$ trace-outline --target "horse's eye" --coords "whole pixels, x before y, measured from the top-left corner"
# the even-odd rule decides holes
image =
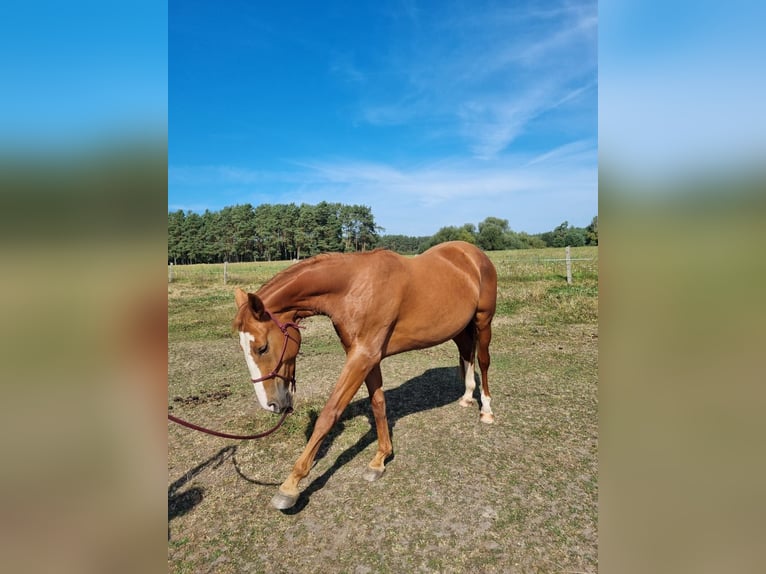
[[[265,354],[267,352],[268,348],[268,343],[264,344],[264,345],[257,349],[258,354],[261,355]]]

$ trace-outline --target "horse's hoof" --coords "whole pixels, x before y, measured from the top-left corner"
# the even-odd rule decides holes
[[[481,412],[480,415],[480,421],[487,424],[491,424],[495,422],[495,419],[494,414]]]
[[[469,399],[461,398],[458,404],[462,407],[469,407],[474,405],[475,404],[475,400],[473,399]]]
[[[363,478],[369,482],[373,482],[377,480],[383,476],[385,469],[378,469],[372,468],[368,466],[363,474]]]
[[[288,509],[295,505],[298,499],[298,495],[287,495],[278,490],[278,493],[272,498],[271,502],[273,506],[277,509],[282,510]]]

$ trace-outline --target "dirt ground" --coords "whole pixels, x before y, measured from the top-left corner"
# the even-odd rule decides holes
[[[456,404],[464,389],[457,375],[457,352],[453,343],[386,359],[382,364],[389,421],[395,452],[382,479],[370,484],[361,478],[376,449],[376,436],[364,385],[324,444],[294,509],[276,511],[269,502],[304,447],[315,420],[343,364],[344,355],[326,318],[311,319],[304,335],[304,347],[298,361],[296,411],[278,432],[263,440],[246,442],[215,438],[168,424],[168,561],[170,572],[253,573],[503,572],[595,572],[597,568],[597,385],[598,323],[549,323],[528,320],[524,315],[495,318],[490,381],[496,424],[480,424],[477,407],[463,408]],[[211,341],[176,341],[169,344],[169,405],[173,414],[227,432],[257,432],[274,424],[274,415],[258,409],[236,339]]]

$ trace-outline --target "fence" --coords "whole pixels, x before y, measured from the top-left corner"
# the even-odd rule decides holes
[[[171,261],[168,266],[168,283],[192,281],[210,285],[221,282],[225,285],[231,282],[263,283],[275,274],[293,263],[293,261],[276,261],[274,262],[248,262],[236,263],[183,265],[175,266]],[[487,252],[496,265],[520,264],[565,263],[566,279],[568,284],[573,284],[573,269],[576,262],[596,261],[598,257],[573,257],[570,248],[566,246],[563,258],[542,258],[532,250],[517,250],[512,258],[508,258],[508,252]],[[586,254],[594,252],[590,249]],[[581,248],[575,248],[576,252]],[[592,271],[586,268],[586,272]]]
[[[168,265],[168,283],[172,283],[176,277],[176,270],[172,261]],[[229,279],[228,266],[228,262],[223,262],[223,284],[226,285]],[[218,273],[216,270],[214,273]]]
[[[586,261],[593,261],[597,260],[597,257],[572,257],[571,251],[569,246],[566,246],[563,258],[543,258],[536,256],[515,258],[504,261],[508,263],[525,264],[558,263],[562,262],[565,263],[566,275],[567,284],[573,284],[573,262]]]
[[[541,259],[541,261],[552,262],[557,262],[564,261],[566,265],[566,278],[568,284],[572,284],[572,261],[591,261],[595,258],[572,258],[571,255],[570,246],[565,246],[565,259]]]

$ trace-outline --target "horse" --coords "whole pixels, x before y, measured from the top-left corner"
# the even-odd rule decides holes
[[[387,458],[393,453],[387,418],[380,363],[386,357],[412,350],[428,348],[453,339],[459,351],[458,369],[466,389],[458,403],[465,408],[475,403],[473,396],[476,384],[474,366],[477,357],[481,376],[480,422],[494,423],[488,380],[490,360],[491,323],[496,309],[497,275],[492,263],[483,251],[468,242],[453,241],[437,245],[414,257],[406,257],[384,249],[358,253],[321,254],[297,263],[278,273],[255,293],[248,293],[239,288],[234,291],[238,309],[233,325],[237,332],[258,402],[264,409],[279,413],[292,408],[295,385],[295,362],[301,344],[300,319],[321,314],[330,318],[346,354],[344,367],[316,423],[307,445],[271,502],[279,510],[289,509],[299,500],[299,482],[307,476],[322,442],[364,382],[368,390],[377,433],[378,450],[362,476],[373,482],[383,475]]]

